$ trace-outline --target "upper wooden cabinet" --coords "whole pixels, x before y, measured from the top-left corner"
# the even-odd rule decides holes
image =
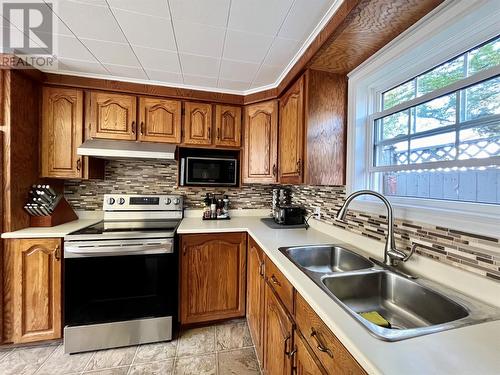
[[[231,147],[241,147],[241,109],[240,107],[216,105],[216,113],[215,117],[216,121],[216,128],[215,145]]]
[[[301,77],[283,96],[280,100],[279,144],[279,179],[281,183],[288,184],[299,184],[303,182],[304,150],[303,138],[304,130],[304,77]]]
[[[13,266],[7,275],[13,291],[11,309],[13,317],[12,342],[17,343],[22,343],[61,338],[61,257],[62,249],[61,239],[55,238],[48,238],[44,239],[31,239],[9,240],[8,245],[9,256]]]
[[[180,101],[141,97],[139,100],[139,129],[138,140],[143,141],[174,143],[181,143],[181,103]]]
[[[136,140],[137,125],[136,118],[136,106],[137,98],[134,96],[110,93],[102,92],[90,92],[90,108],[87,108],[90,114],[89,119],[90,133],[92,138],[99,138],[121,140]]]
[[[184,105],[184,143],[188,145],[212,145],[212,104],[201,103],[187,102]]]
[[[82,157],[77,155],[77,147],[83,142],[83,92],[77,89],[45,87],[43,89],[41,143],[40,142],[41,156],[41,176],[52,178],[81,178],[83,175]]]
[[[244,144],[243,153],[242,176],[243,183],[276,183],[278,162],[277,158],[278,140],[278,106],[277,101],[270,101],[247,106],[244,111]]]
[[[205,234],[181,235],[181,281],[180,316],[181,324],[197,323],[244,316],[245,312],[246,268],[246,233],[226,233],[222,234]]]

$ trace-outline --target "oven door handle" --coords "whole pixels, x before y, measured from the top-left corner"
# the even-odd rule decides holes
[[[129,246],[92,246],[84,247],[65,245],[64,254],[66,258],[89,257],[120,256],[127,255],[138,255],[161,254],[173,253],[173,246],[170,242],[165,244]]]

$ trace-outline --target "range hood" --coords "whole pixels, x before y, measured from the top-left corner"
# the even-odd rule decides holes
[[[77,148],[77,155],[89,156],[106,159],[138,158],[139,159],[154,159],[173,160],[175,156],[176,145],[163,143],[154,143],[130,141],[95,139],[89,139]]]

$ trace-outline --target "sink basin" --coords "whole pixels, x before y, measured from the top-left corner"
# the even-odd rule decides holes
[[[351,251],[339,246],[326,245],[328,246],[314,246],[294,247],[286,248],[284,252],[291,259],[300,266],[310,271],[322,273],[343,272],[366,269],[373,267],[373,263],[365,258]]]
[[[404,330],[438,325],[455,321],[466,317],[470,314],[464,307],[441,294],[404,277],[385,271],[353,274],[341,277],[326,277],[322,279],[323,285],[337,298],[348,307],[351,313],[356,314],[356,318],[366,320],[357,314],[364,312],[376,311],[390,322],[393,330]]]

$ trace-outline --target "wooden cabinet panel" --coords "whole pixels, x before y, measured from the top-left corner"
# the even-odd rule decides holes
[[[69,88],[63,88],[43,87],[42,115],[42,124],[40,149],[41,151],[41,176],[52,178],[82,178],[82,157],[77,155],[77,147],[83,142],[83,91]]]
[[[245,107],[244,116],[244,138],[242,179],[244,183],[273,183],[277,182],[277,172],[278,114],[278,106],[277,101],[268,101],[268,102],[252,105]]]
[[[259,361],[262,365],[263,353],[264,301],[264,291],[265,287],[264,270],[265,265],[264,260],[265,256],[262,250],[250,236],[248,240],[247,271],[247,319],[249,328],[256,350]]]
[[[192,145],[212,145],[212,105],[210,104],[187,102],[184,105],[185,112],[184,113],[184,143]]]
[[[304,77],[301,77],[284,95],[280,101],[279,143],[279,179],[280,183],[293,184],[298,184],[303,182],[303,174],[304,154],[303,150],[304,116]]]
[[[239,107],[218,105],[216,107],[216,130],[215,145],[219,146],[236,147],[241,147],[241,108]]]
[[[315,354],[329,374],[364,374],[366,373],[342,344],[328,328],[320,318],[303,298],[300,294],[296,293],[295,314],[295,320],[299,329],[302,333]]]
[[[139,100],[139,133],[138,140],[145,141],[171,143],[180,143],[181,139],[181,103],[180,101],[141,97]]]
[[[182,324],[196,323],[245,316],[246,266],[246,233],[226,233],[222,234],[181,235],[181,296],[180,307]]]
[[[293,291],[294,289],[292,285],[288,280],[274,264],[270,259],[266,257],[265,260],[266,279],[275,291],[279,297],[280,301],[288,311],[291,315],[293,312]]]
[[[294,332],[294,346],[295,350],[294,357],[294,365],[295,374],[300,375],[323,375],[327,373],[323,368],[317,361],[308,344],[304,340],[302,335],[296,330]]]
[[[265,315],[264,338],[264,373],[271,375],[289,375],[291,372],[291,359],[293,323],[270,286],[266,283],[265,292]]]
[[[134,96],[101,92],[90,92],[90,129],[91,137],[96,138],[100,138],[122,140],[136,140],[136,133],[137,129],[136,118],[136,97]]]
[[[13,314],[14,318],[13,339],[14,343],[21,343],[61,338],[61,239],[47,239],[32,239],[12,240],[10,249],[13,253],[13,270],[12,277],[14,294],[13,295]]]

